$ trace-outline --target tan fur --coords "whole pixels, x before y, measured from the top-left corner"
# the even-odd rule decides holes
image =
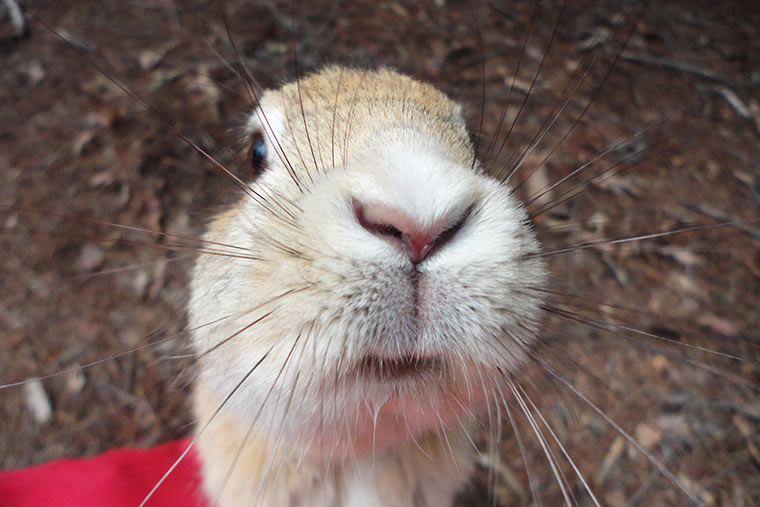
[[[478,412],[496,376],[496,366],[507,369],[520,360],[522,349],[491,340],[499,329],[536,329],[537,298],[511,295],[516,277],[540,286],[544,271],[540,260],[520,260],[518,254],[538,249],[522,212],[502,185],[479,173],[460,107],[436,89],[386,69],[363,71],[332,67],[263,95],[260,114],[249,125],[264,132],[269,142],[268,169],[251,184],[252,192],[211,222],[205,240],[249,247],[245,252],[256,260],[201,255],[194,270],[189,315],[202,371],[195,387],[195,413],[200,429],[211,421],[198,441],[207,495],[222,507],[269,505],[277,507],[445,507],[468,480],[476,454],[469,435],[477,425],[470,411]],[[461,249],[431,261],[436,274],[425,298],[437,300],[427,312],[426,342],[414,341],[411,353],[423,353],[427,347],[451,347],[446,340],[465,336],[471,343],[448,358],[451,369],[437,378],[404,385],[411,392],[394,394],[375,418],[361,397],[366,387],[377,398],[387,386],[349,377],[336,386],[330,382],[363,356],[372,343],[405,330],[371,331],[378,326],[361,311],[361,298],[376,287],[407,283],[408,262],[360,228],[351,209],[352,198],[368,204],[390,198],[395,206],[406,206],[411,200],[396,196],[409,191],[403,178],[418,178],[432,200],[419,205],[420,220],[438,219],[437,213],[451,222],[476,208],[472,226],[481,258]],[[432,162],[410,177],[401,163],[399,185],[382,172],[398,148],[405,157],[410,145]],[[224,407],[221,400],[267,350],[266,362]],[[382,301],[408,296],[410,289],[399,290],[378,299],[380,319],[398,319],[396,310],[382,306]],[[338,421],[313,431],[337,440],[324,446],[308,432],[325,413]],[[341,424],[354,424],[363,434],[346,433]],[[376,252],[392,269],[365,256]],[[263,320],[237,336],[242,326],[259,318]],[[321,404],[335,402],[315,420]],[[509,338],[529,343],[530,334]],[[315,355],[307,344],[325,349]]]
[[[203,456],[202,467],[204,486],[210,497],[221,505],[249,505],[249,499],[259,498],[258,503],[266,505],[298,505],[305,497],[324,505],[330,505],[317,497],[325,492],[321,485],[326,475],[320,464],[303,463],[297,464],[274,455],[269,463],[271,447],[268,441],[255,433],[248,434],[247,428],[230,413],[222,411],[204,436],[196,443],[199,453]],[[194,410],[200,420],[209,420],[222,401],[198,382],[195,389]],[[263,483],[258,482],[261,477],[267,478]],[[275,477],[279,487],[274,489]]]
[[[250,499],[256,499],[256,505],[291,506],[338,506],[345,491],[344,471],[338,462],[329,467],[323,460],[296,459],[280,453],[272,454],[270,441],[250,431],[228,411],[221,411],[196,445],[202,458],[202,469],[205,491],[219,506],[251,506]],[[428,434],[413,445],[407,446],[404,453],[386,453],[375,456],[374,460],[379,476],[375,477],[384,496],[384,505],[399,507],[416,507],[435,504],[420,504],[419,496],[435,497],[441,493],[444,498],[459,487],[459,483],[438,485],[441,491],[418,492],[414,485],[422,483],[421,477],[429,475],[432,467],[450,469],[449,474],[468,476],[473,467],[472,444],[452,435],[446,443],[446,435]],[[222,401],[198,382],[194,394],[194,411],[200,422],[209,420]],[[449,445],[457,458],[454,462]],[[267,479],[260,484],[261,476]],[[354,473],[350,466],[347,471]]]
[[[472,163],[473,149],[461,115],[461,106],[433,87],[387,69],[365,71],[340,67],[328,67],[319,72],[286,85],[281,89],[267,92],[261,102],[262,110],[281,109],[286,112],[286,133],[279,141],[292,164],[303,166],[308,171],[315,171],[314,158],[318,167],[331,166],[334,157],[335,165],[341,165],[378,132],[393,127],[410,128],[429,136],[450,149],[450,155],[467,166]]]

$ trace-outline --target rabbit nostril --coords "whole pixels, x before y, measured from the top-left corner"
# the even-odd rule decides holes
[[[364,205],[355,203],[354,207],[357,219],[361,226],[365,229],[377,235],[386,237],[400,241],[403,241],[403,233],[401,229],[383,218],[383,212],[379,216],[377,212],[377,207],[370,206],[368,211]]]
[[[392,225],[386,224],[368,224],[365,227],[380,235],[384,236],[388,236],[398,240],[402,240],[403,233],[397,228]]]
[[[469,220],[472,213],[472,207],[470,207],[461,218],[460,218],[454,223],[449,225],[440,232],[433,245],[432,245],[435,250],[441,248],[457,235]]]

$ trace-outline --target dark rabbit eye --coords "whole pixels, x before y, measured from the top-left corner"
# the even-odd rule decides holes
[[[249,170],[252,176],[257,176],[266,168],[267,149],[262,132],[257,132],[252,136],[252,140],[247,157],[247,170]]]

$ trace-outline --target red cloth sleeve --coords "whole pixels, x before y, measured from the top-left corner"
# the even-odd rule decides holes
[[[182,439],[144,450],[132,449],[113,450],[92,458],[84,459],[63,459],[25,469],[5,471],[0,471],[0,507],[68,507],[72,506],[125,507],[137,507],[147,494],[182,453],[190,443],[190,439]],[[195,507],[208,507],[201,492],[199,466],[195,453],[191,450],[148,501],[146,507],[172,506]]]

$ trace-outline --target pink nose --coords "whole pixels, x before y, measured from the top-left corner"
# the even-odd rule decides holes
[[[360,224],[369,231],[391,242],[402,245],[410,260],[416,264],[424,260],[431,251],[445,228],[446,223],[437,223],[427,226],[422,226],[399,210],[381,205],[363,205],[355,202],[356,215]]]

